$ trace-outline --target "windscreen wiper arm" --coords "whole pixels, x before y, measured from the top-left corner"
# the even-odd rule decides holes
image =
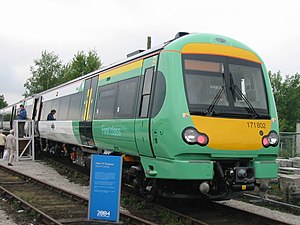
[[[231,72],[230,74],[230,81],[231,85],[230,89],[231,89],[234,100],[235,100],[235,94],[237,93],[247,105],[249,107],[246,107],[244,106],[245,109],[256,118],[260,116],[259,115],[254,108],[247,98],[242,92],[236,84],[235,86],[232,76]]]
[[[220,100],[223,94],[225,89],[224,86],[225,80],[225,76],[223,72],[222,74],[223,81],[223,85],[222,87],[217,93],[212,102],[208,108],[207,110],[207,114],[212,115],[214,114],[214,111],[213,110]]]
[[[216,105],[217,105],[221,98],[224,92],[224,86],[222,86],[222,87],[217,93],[212,102],[208,108],[207,110],[207,114],[212,115],[213,115],[214,111],[213,110]]]

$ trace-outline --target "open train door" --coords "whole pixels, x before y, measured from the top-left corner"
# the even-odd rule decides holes
[[[34,99],[32,113],[32,118],[31,118],[34,122],[35,120],[35,135],[36,133],[39,137],[39,133],[38,120],[39,122],[41,118],[42,106],[42,96],[38,96],[40,97],[35,97]]]
[[[89,78],[85,80],[83,96],[83,103],[81,113],[81,119],[79,123],[79,127],[80,137],[82,144],[87,146],[94,147],[95,145],[93,137],[92,128],[92,124],[93,114],[95,102],[96,95],[99,79],[99,75]]]
[[[12,109],[11,113],[10,122],[10,129],[13,129],[14,125],[13,124],[15,117],[16,119],[17,113],[17,105],[13,105],[11,111]]]
[[[41,114],[42,100],[42,96],[38,96],[40,97],[36,97],[34,100],[33,105],[32,118],[30,118],[36,122],[40,120]]]
[[[137,147],[139,154],[145,156],[151,157],[155,157],[155,155],[152,147],[151,128],[150,126],[151,122],[151,115],[150,117],[151,109],[150,111],[151,106],[152,90],[157,61],[157,56],[153,56],[153,57],[145,59],[143,63],[143,67],[142,71],[143,75],[141,81],[141,98],[139,99],[140,103],[137,105],[140,105],[138,112],[137,118],[135,122],[135,135]]]

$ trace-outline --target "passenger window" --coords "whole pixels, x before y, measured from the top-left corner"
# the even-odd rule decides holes
[[[70,97],[70,101],[68,113],[68,120],[78,120],[79,118],[80,109],[81,99],[82,93],[80,92],[81,93],[72,94]]]
[[[99,92],[98,90],[99,95],[97,101],[97,102],[94,119],[109,119],[113,118],[114,114],[115,104],[116,94],[117,84],[111,84],[105,86],[99,87]]]
[[[29,119],[33,119],[31,118],[32,114],[32,109],[33,105],[29,105],[31,106],[26,106],[25,108],[27,112],[27,118]]]
[[[47,116],[51,111],[52,109],[56,110],[56,114],[55,115],[57,119],[60,119],[60,113],[61,115],[60,110],[60,98],[58,98],[53,100],[52,99],[52,104],[51,108],[48,112],[44,112],[46,113],[46,118],[47,120]]]
[[[60,106],[59,117],[56,117],[56,119],[63,120],[67,120],[68,112],[69,108],[70,96],[65,96],[60,99]]]
[[[136,103],[137,90],[138,78],[135,78],[131,79],[119,82],[118,89],[117,99],[115,113],[115,117],[118,118],[133,118],[134,116],[135,103]]]
[[[50,101],[43,102],[42,115],[42,120],[47,120],[47,116],[51,110],[52,103],[51,99]]]

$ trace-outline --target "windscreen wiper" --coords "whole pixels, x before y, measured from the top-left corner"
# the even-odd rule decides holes
[[[208,108],[207,110],[207,114],[212,115],[214,114],[214,111],[213,111],[216,105],[217,105],[221,98],[225,90],[224,86],[225,80],[225,75],[226,74],[222,73],[223,84],[222,88],[218,91],[212,102]]]
[[[216,105],[217,105],[221,98],[224,92],[224,86],[221,87],[223,88],[219,89],[219,90],[214,98],[212,102],[208,108],[207,110],[207,114],[212,115],[214,114],[214,111],[213,110]]]
[[[235,98],[236,92],[242,100],[246,103],[248,107],[244,106],[243,106],[248,112],[254,116],[254,118],[260,117],[259,116],[259,115],[254,108],[247,98],[242,92],[237,85],[235,85],[233,80],[231,72],[230,73],[230,89],[232,92],[232,94],[235,101]]]

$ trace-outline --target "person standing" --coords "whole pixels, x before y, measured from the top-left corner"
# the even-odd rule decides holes
[[[2,130],[0,130],[0,158],[3,158],[4,151],[6,143],[6,136],[4,135]]]
[[[52,121],[56,120],[54,116],[56,112],[55,108],[54,110],[53,108],[50,113],[49,113],[47,117],[47,121]],[[51,151],[49,152],[54,151],[55,147],[55,142],[51,141],[52,140],[47,140],[47,145],[50,150]]]
[[[54,117],[54,116],[56,112],[55,108],[54,110],[53,108],[49,114],[48,113],[47,119],[48,121],[52,120],[56,120]]]
[[[21,103],[20,108],[18,111],[17,118],[15,119],[20,120],[26,120],[27,118],[27,112],[25,108],[24,109],[24,104],[23,106]],[[25,127],[25,121],[19,121],[18,124],[18,129],[19,137],[23,137],[25,134],[24,125]]]
[[[8,136],[6,138],[6,145],[8,152],[8,166],[13,166],[12,163],[12,159],[13,161],[14,154],[16,150],[16,140],[14,134],[14,130],[10,130],[10,132]]]

